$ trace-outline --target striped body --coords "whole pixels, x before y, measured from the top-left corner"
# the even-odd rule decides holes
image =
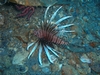
[[[65,42],[54,34],[44,30],[40,30],[40,29],[36,31],[34,31],[34,35],[38,37],[39,39],[43,39],[48,42],[51,42],[57,44],[63,44],[61,45],[66,44],[68,43],[66,42]]]

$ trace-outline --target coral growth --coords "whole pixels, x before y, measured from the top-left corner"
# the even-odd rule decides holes
[[[27,6],[19,5],[15,5],[16,9],[21,11],[22,9],[22,12],[16,15],[18,16],[16,16],[17,18],[27,16],[26,20],[27,19],[28,21],[33,14],[34,12],[34,7],[32,6]]]

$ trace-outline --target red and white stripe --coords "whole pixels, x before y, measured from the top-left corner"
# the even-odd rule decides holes
[[[50,33],[44,30],[38,30],[34,32],[37,34],[35,34],[38,38],[42,38],[49,42],[52,42],[58,44],[68,44],[68,43],[63,41],[63,40],[56,36],[52,33]]]

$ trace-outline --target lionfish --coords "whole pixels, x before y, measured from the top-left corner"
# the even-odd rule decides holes
[[[58,52],[57,54],[56,50],[50,45],[57,44],[61,45],[66,44],[67,46],[68,42],[66,42],[61,39],[56,35],[62,32],[62,31],[60,30],[63,30],[63,33],[64,32],[75,32],[73,31],[68,31],[64,30],[62,29],[64,29],[65,28],[73,25],[75,24],[71,24],[61,25],[60,23],[65,20],[72,17],[73,16],[66,16],[60,19],[53,23],[53,21],[56,16],[58,12],[62,7],[62,6],[57,9],[53,14],[50,19],[51,20],[47,20],[47,13],[49,9],[51,6],[48,6],[45,12],[44,17],[44,21],[42,21],[38,26],[37,24],[35,31],[34,29],[33,33],[37,38],[37,40],[36,41],[31,43],[27,46],[27,49],[28,51],[31,46],[32,48],[32,49],[30,53],[29,54],[28,59],[29,59],[33,52],[38,48],[39,51],[38,56],[39,60],[38,58],[40,65],[44,64],[42,62],[42,51],[44,50],[48,59],[51,63],[55,63],[54,62],[51,58],[51,56],[50,52],[56,56],[57,57],[59,57]]]

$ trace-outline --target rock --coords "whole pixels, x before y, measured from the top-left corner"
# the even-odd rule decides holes
[[[28,71],[28,67],[24,65],[16,65],[17,67],[16,66],[16,71],[17,71],[21,73],[26,73]]]
[[[51,71],[54,72],[60,71],[62,67],[62,64],[56,63],[55,64],[51,64],[50,68],[51,66]]]
[[[79,75],[77,71],[78,70],[74,70],[76,69],[70,65],[66,64],[68,65],[65,65],[63,66],[61,71],[61,75]]]
[[[43,63],[42,65],[38,65],[42,68],[45,67],[50,66],[50,65],[49,61],[48,63]]]
[[[0,0],[0,5],[4,5],[8,0]]]
[[[0,26],[4,24],[4,17],[0,12]]]
[[[92,72],[91,71],[91,70],[88,64],[86,63],[82,63],[76,67],[77,71],[78,71],[79,75],[87,75]]]
[[[23,65],[24,63],[24,61],[28,55],[28,52],[24,50],[21,51],[18,52],[18,54],[17,52],[13,58],[12,64]]]
[[[45,73],[49,73],[50,71],[49,67],[45,67],[41,69],[43,70],[42,71]]]
[[[91,60],[92,58],[93,63],[100,61],[100,56],[99,58],[100,54],[99,56],[94,52],[90,52],[88,55]],[[99,52],[98,51],[98,53],[99,53]]]
[[[36,64],[32,66],[32,68],[34,71],[38,71],[39,67],[39,66],[40,65]]]
[[[0,55],[6,55],[7,53],[5,49],[4,48],[0,48]]]
[[[88,22],[89,20],[87,16],[84,16],[83,19],[85,22]]]
[[[88,58],[86,54],[83,54],[80,58],[81,62],[86,63],[91,63],[91,59]]]
[[[100,73],[100,62],[96,63],[94,63],[94,64],[90,66],[92,70],[98,73]]]

